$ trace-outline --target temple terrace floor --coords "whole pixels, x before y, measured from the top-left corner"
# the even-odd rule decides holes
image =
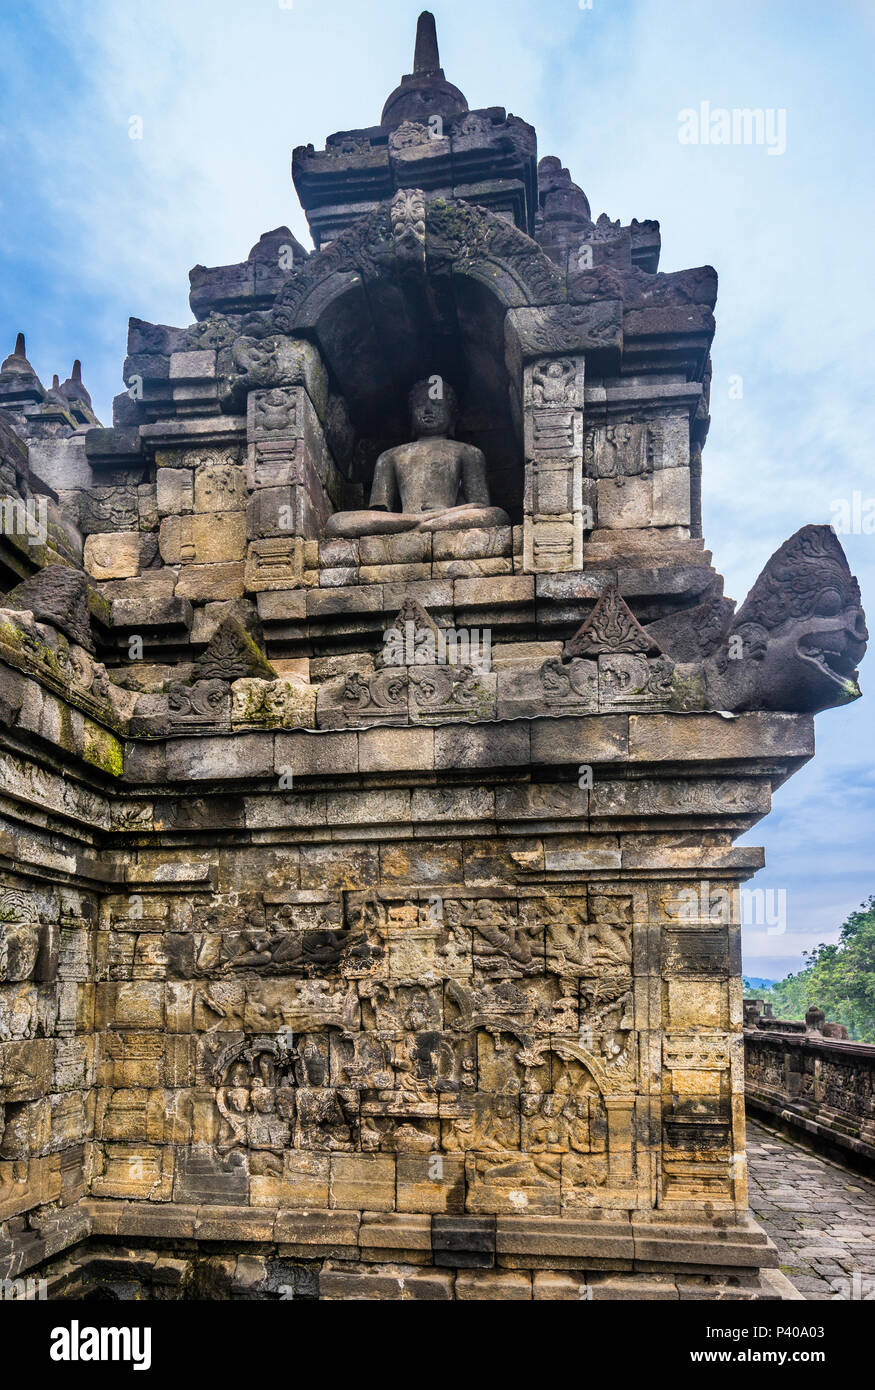
[[[807,1299],[875,1299],[875,1184],[749,1119],[747,1124],[750,1197],[751,1211],[777,1245],[784,1274]]]

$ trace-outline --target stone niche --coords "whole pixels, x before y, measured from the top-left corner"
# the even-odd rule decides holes
[[[707,425],[715,276],[709,268],[659,275],[657,224],[592,222],[586,197],[555,158],[534,166],[534,132],[495,108],[475,113],[443,76],[425,16],[413,72],[388,102],[383,123],[297,155],[294,174],[321,249],[308,254],[284,227],[265,234],[242,264],[192,271],[193,325],[176,329],[132,319],[126,380],[111,426],[46,435],[45,393],[19,348],[0,370],[2,468],[22,502],[39,491],[33,461],[66,480],[42,549],[8,545],[0,627],[0,759],[4,842],[17,848],[0,866],[0,1271],[44,1273],[53,1296],[104,1286],[148,1296],[495,1299],[791,1297],[775,1249],[746,1211],[739,887],[762,863],[761,851],[733,843],[769,811],[772,792],[813,754],[813,714],[853,698],[866,635],[858,587],[829,528],[805,527],[782,546],[737,612],[699,536],[700,461]],[[427,144],[431,106],[445,132]]]

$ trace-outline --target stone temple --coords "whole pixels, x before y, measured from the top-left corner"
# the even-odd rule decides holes
[[[308,252],[284,226],[264,234],[241,264],[192,270],[190,327],[131,321],[124,381],[110,428],[97,422],[79,370],[46,390],[19,342],[0,370],[2,852],[0,898],[0,1277],[45,1276],[52,1296],[376,1299],[784,1298],[791,1290],[746,1206],[739,889],[762,863],[761,851],[733,843],[769,811],[772,792],[813,754],[813,714],[852,699],[867,637],[858,588],[832,529],[807,525],[778,549],[740,608],[727,598],[701,534],[701,459],[707,432],[716,273],[708,267],[661,275],[658,222],[593,220],[588,199],[556,157],[538,158],[534,128],[497,106],[473,109],[441,70],[433,18],[420,18],[413,69],[388,98],[379,122],[294,151],[293,177],[316,247]]]

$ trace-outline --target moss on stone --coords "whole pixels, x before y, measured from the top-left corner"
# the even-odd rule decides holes
[[[83,755],[86,760],[109,775],[117,778],[123,776],[124,766],[123,746],[115,736],[103,729],[86,717],[84,723]]]

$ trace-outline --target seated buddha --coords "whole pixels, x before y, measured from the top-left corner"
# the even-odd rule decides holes
[[[435,532],[511,525],[509,517],[501,508],[490,506],[485,459],[481,449],[452,438],[458,410],[454,391],[444,382],[440,399],[433,399],[435,377],[418,382],[410,391],[409,402],[413,442],[393,447],[378,456],[368,509],[335,513],[325,526],[326,537],[343,538],[395,534],[408,531]]]

